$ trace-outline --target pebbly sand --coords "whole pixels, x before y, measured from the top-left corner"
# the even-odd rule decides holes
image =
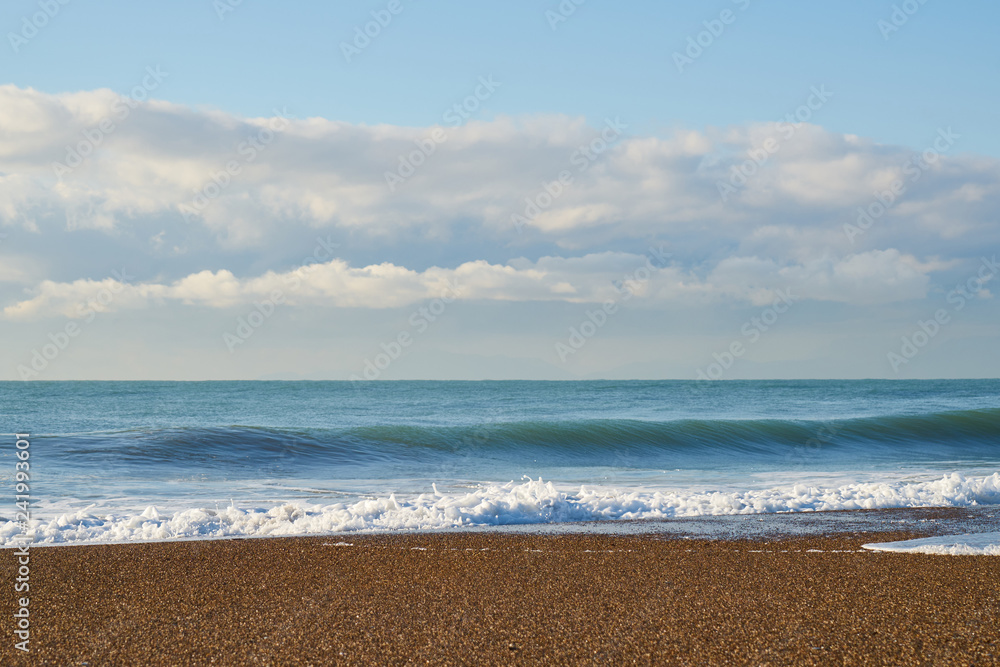
[[[916,537],[915,533],[870,533],[760,540],[714,541],[659,535],[535,535],[484,533],[258,539],[31,549],[31,654],[14,651],[11,621],[14,593],[2,595],[3,637],[1,665],[267,665],[408,664],[477,665],[534,664],[683,665],[1000,664],[1000,558],[983,556],[947,557],[862,551],[862,543]],[[14,560],[9,551],[1,557],[5,581],[13,581]]]

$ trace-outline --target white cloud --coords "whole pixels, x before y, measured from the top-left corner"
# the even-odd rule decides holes
[[[75,226],[112,230],[152,215],[165,215],[182,225],[180,206],[190,206],[195,195],[233,160],[241,170],[195,217],[227,247],[264,247],[287,225],[336,228],[383,238],[406,229],[434,239],[470,225],[494,239],[515,236],[511,218],[565,169],[574,182],[528,225],[535,233],[566,247],[586,249],[615,238],[710,232],[726,242],[738,244],[761,227],[838,229],[902,172],[912,152],[803,124],[787,139],[770,123],[703,132],[680,131],[668,138],[625,136],[593,161],[574,161],[574,153],[599,135],[601,129],[564,116],[505,118],[446,129],[447,138],[408,181],[391,193],[384,179],[432,128],[357,125],[317,118],[293,120],[271,141],[251,151],[245,143],[273,124],[273,119],[248,119],[153,101],[140,106],[104,137],[84,163],[58,181],[52,169],[110,114],[116,96],[108,90],[54,95],[0,85],[0,221],[28,226],[41,212],[86,209],[95,213]],[[879,225],[894,236],[889,245],[920,253],[912,244],[916,224],[922,238],[971,237],[995,226],[990,214],[1000,200],[1000,167],[998,161],[959,155],[960,144],[928,169]],[[717,185],[770,138],[778,141],[781,149],[725,203],[720,199]],[[828,238],[840,253],[856,251],[840,235]],[[929,146],[937,128],[928,128]]]
[[[461,300],[598,302],[623,299],[624,289],[648,304],[734,299],[760,305],[775,300],[779,290],[790,290],[798,298],[866,304],[920,298],[927,294],[930,272],[946,267],[940,262],[922,262],[894,250],[863,253],[840,260],[781,266],[772,261],[751,257],[732,257],[721,262],[704,277],[652,256],[608,252],[575,258],[548,257],[532,262],[523,259],[500,265],[477,260],[451,268],[432,267],[420,272],[387,263],[356,268],[339,259],[284,273],[270,272],[241,280],[227,270],[197,272],[170,283],[131,283],[112,278],[61,283],[45,280],[34,289],[31,297],[8,306],[2,312],[7,320],[31,320],[50,316],[83,317],[89,312],[147,307],[171,301],[213,308],[226,308],[271,298],[279,292],[281,301],[296,305],[381,309],[400,307],[443,296]]]
[[[1000,203],[1000,162],[959,153],[960,144],[922,172],[884,216],[852,244],[842,228],[882,189],[902,177],[914,151],[802,124],[789,138],[773,123],[676,133],[668,137],[622,136],[594,160],[579,158],[603,129],[564,116],[501,118],[445,129],[448,139],[393,193],[384,179],[432,128],[354,125],[320,118],[294,119],[286,124],[152,101],[138,106],[102,137],[81,165],[58,178],[53,166],[75,150],[82,152],[119,97],[107,90],[54,95],[0,85],[0,225],[39,240],[34,262],[26,252],[0,281],[34,285],[26,294],[6,295],[6,319],[30,319],[56,314],[78,316],[80,304],[113,283],[75,278],[95,274],[71,241],[86,233],[120,245],[131,263],[137,247],[170,254],[157,278],[124,286],[107,308],[136,308],[171,302],[221,308],[246,303],[282,288],[293,303],[370,308],[400,307],[439,295],[450,280],[459,283],[463,300],[594,302],[615,296],[611,286],[645,261],[633,252],[651,241],[667,243],[675,258],[642,287],[642,298],[651,304],[686,299],[768,301],[778,289],[794,287],[804,298],[858,304],[883,303],[925,297],[933,274],[1000,242],[995,213]],[[352,258],[353,245],[345,242],[342,257],[318,266],[292,291],[288,257],[267,254],[291,233],[315,234],[317,229],[367,246],[368,254]],[[781,149],[724,202],[717,186],[767,140],[777,140]],[[520,235],[510,218],[534,201],[539,210]],[[544,188],[564,170],[573,182],[548,200]],[[213,194],[205,207],[185,221],[181,208],[192,206],[197,192]],[[211,182],[232,161],[240,169],[218,193]],[[206,238],[210,246],[196,262],[176,262]],[[240,252],[261,257],[252,270],[229,260]],[[371,248],[396,251],[394,262],[373,260]],[[928,128],[928,146],[937,129]]]

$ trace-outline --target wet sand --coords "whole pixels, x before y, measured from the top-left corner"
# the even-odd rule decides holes
[[[85,665],[576,664],[754,664],[1000,664],[1000,558],[932,556],[861,551],[863,543],[917,537],[912,531],[731,541],[688,539],[662,535],[535,535],[467,533],[235,540],[31,549],[31,654],[15,652],[11,620],[15,596],[10,585],[0,602],[3,624],[2,665]],[[14,581],[14,555],[8,551],[1,556],[4,581]]]

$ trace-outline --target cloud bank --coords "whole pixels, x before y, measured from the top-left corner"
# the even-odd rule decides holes
[[[108,89],[54,95],[0,85],[0,225],[10,237],[1,244],[4,319],[16,320],[79,315],[80,304],[113,286],[117,296],[106,309],[146,308],[169,302],[216,308],[245,304],[281,289],[293,305],[386,308],[408,306],[452,288],[465,300],[601,302],[649,260],[649,247],[671,259],[654,264],[635,292],[650,307],[678,301],[765,303],[780,289],[792,289],[804,299],[855,304],[878,304],[924,298],[934,288],[934,273],[976,261],[983,248],[1000,245],[995,213],[1000,203],[1000,162],[968,153],[959,128],[929,128],[926,147],[887,146],[809,125],[763,123],[701,131],[679,130],[665,137],[631,135],[627,119],[611,118],[593,125],[567,116],[504,117],[456,126],[421,128],[355,125],[321,118],[297,118],[285,108],[268,118],[248,118],[156,101],[126,103]],[[71,240],[84,237],[99,242],[130,271],[155,265],[142,279],[127,282],[96,274]],[[285,238],[322,234],[344,241],[303,270],[298,257],[283,250]],[[32,241],[37,261],[11,250],[15,237]],[[396,258],[372,260],[373,247]]]

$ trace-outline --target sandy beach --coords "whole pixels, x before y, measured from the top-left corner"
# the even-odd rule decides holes
[[[759,540],[702,540],[660,535],[547,535],[463,533],[227,540],[33,549],[31,553],[32,635],[30,655],[14,652],[11,629],[12,595],[2,596],[5,643],[0,648],[3,665],[68,665],[585,664],[928,664],[996,664],[1000,659],[1000,559],[985,556],[947,557],[862,551],[862,543],[917,537],[915,533],[881,532]],[[13,579],[13,557],[3,557],[3,576]]]

